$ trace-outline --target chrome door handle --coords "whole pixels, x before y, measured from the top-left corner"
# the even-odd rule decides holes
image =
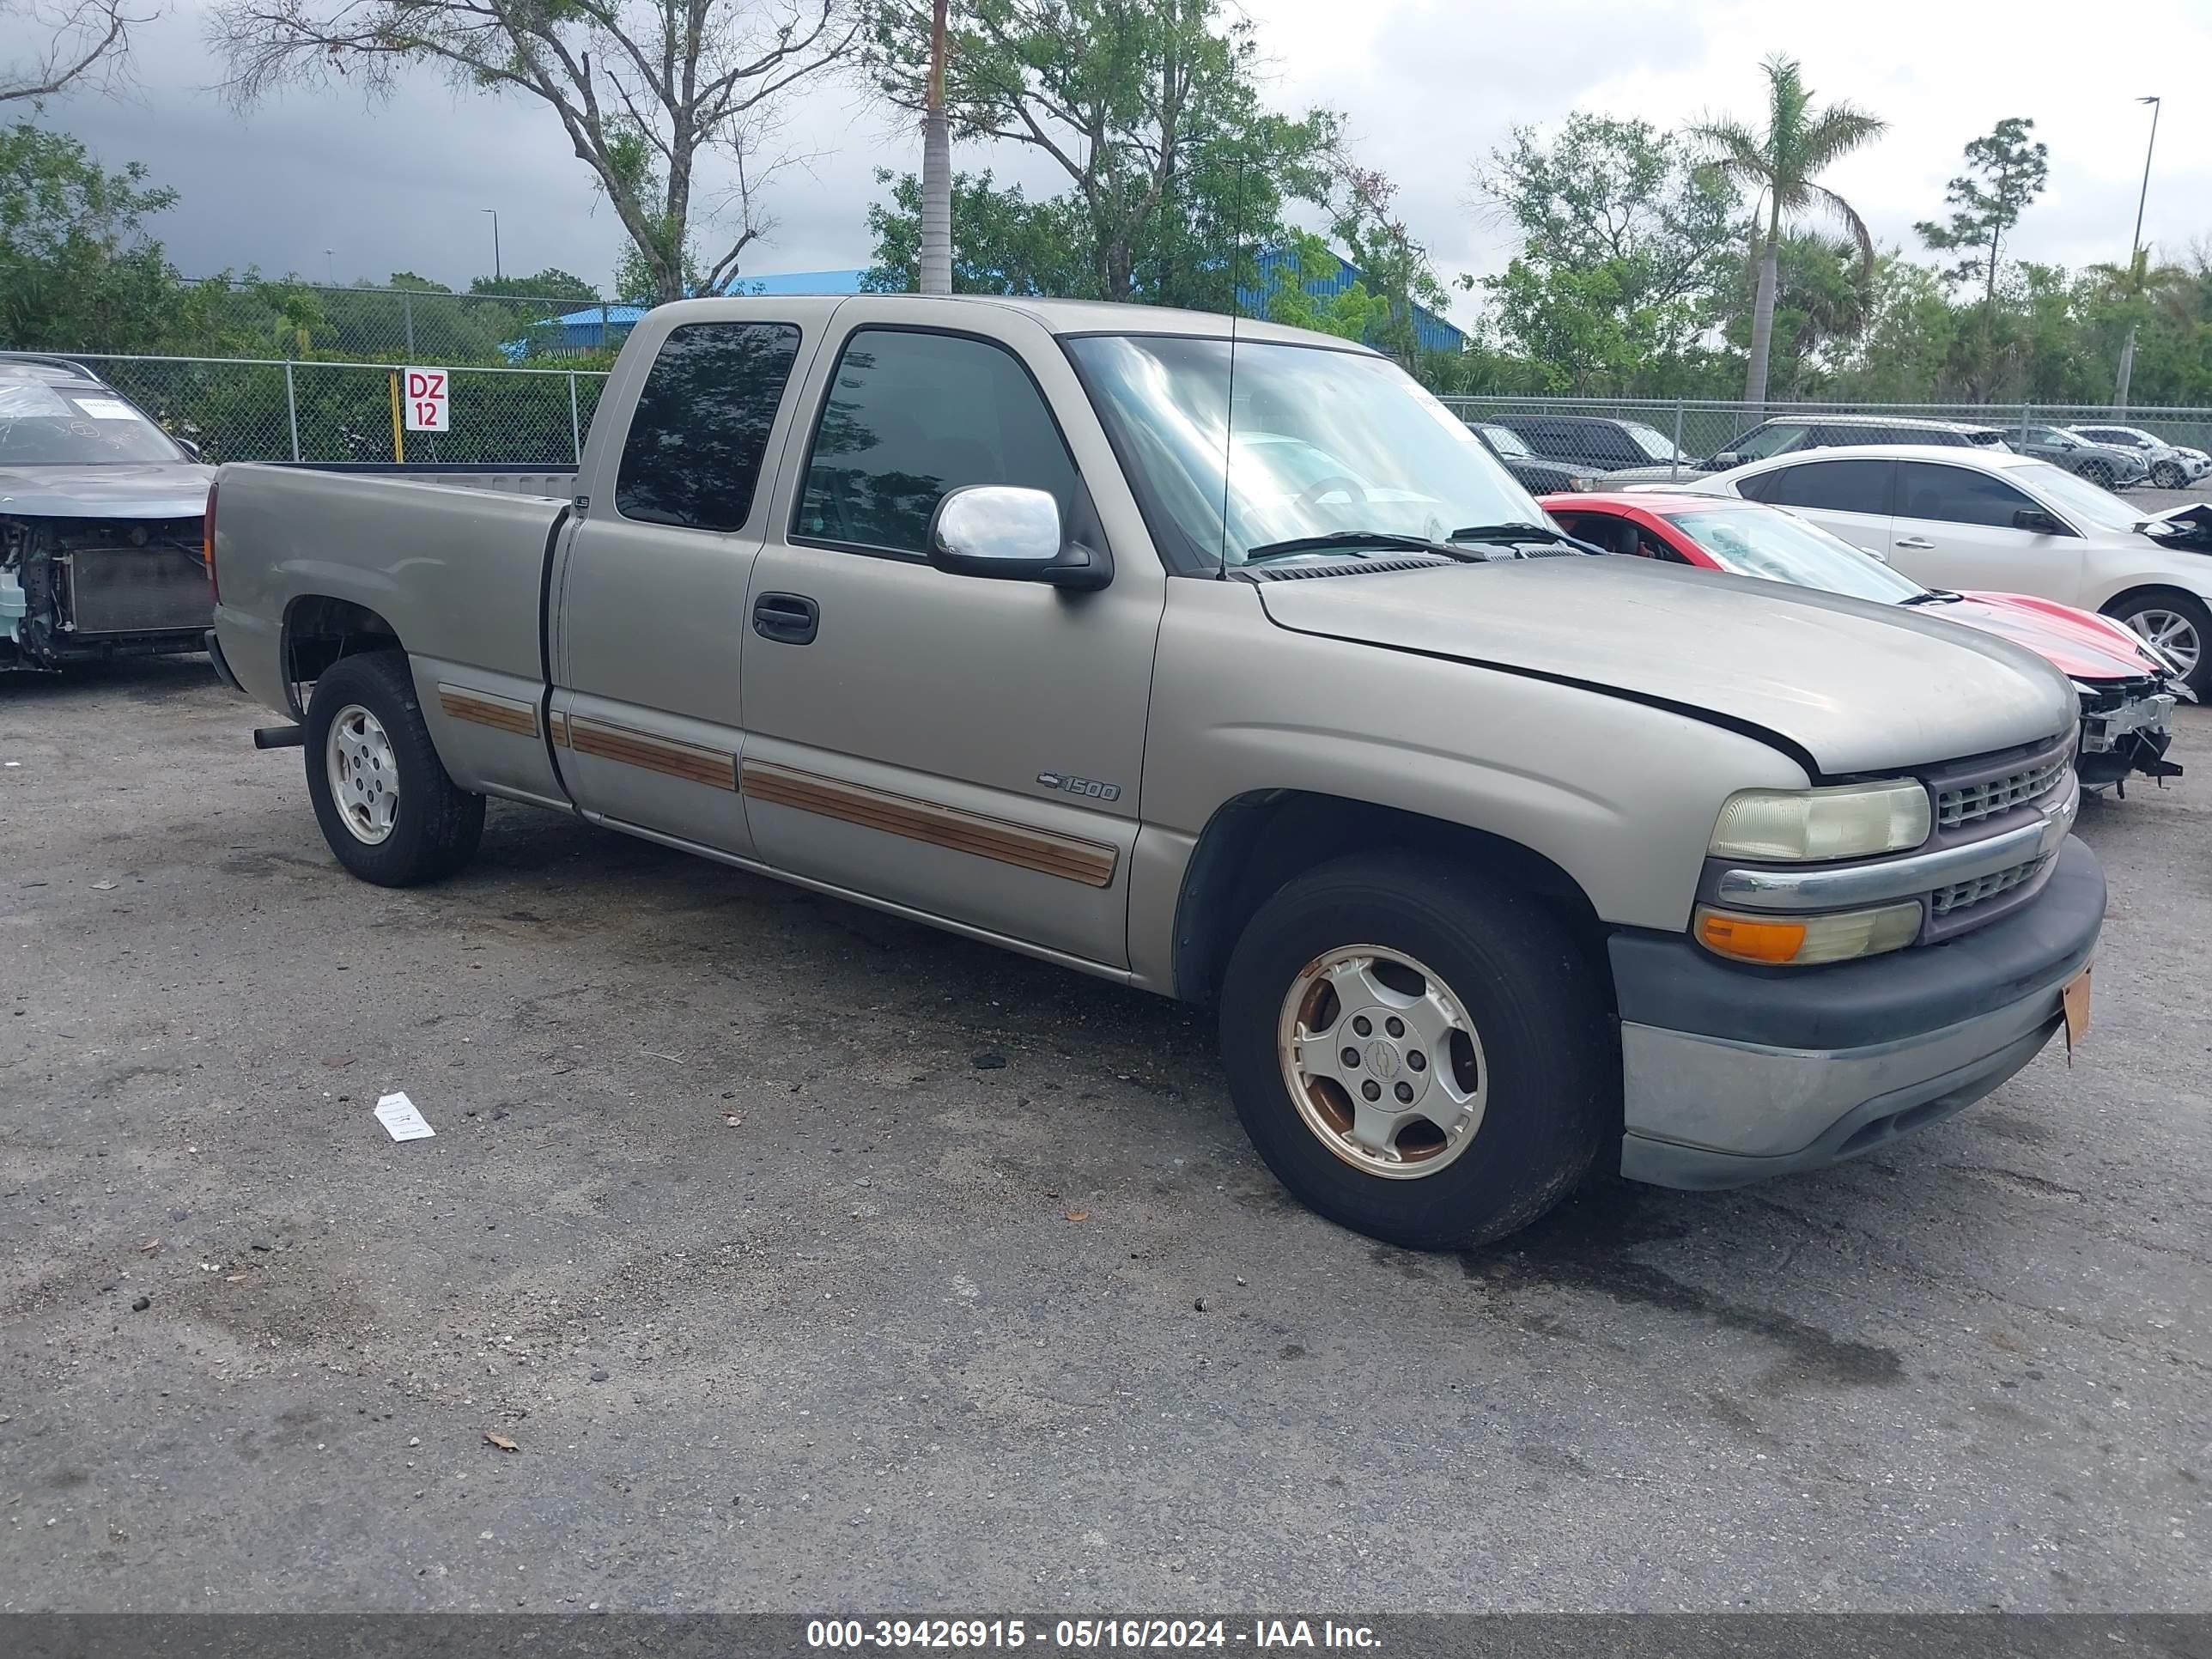
[[[1917,536],[1897,538],[1893,544],[1895,548],[1911,550],[1933,550],[1935,544]]]

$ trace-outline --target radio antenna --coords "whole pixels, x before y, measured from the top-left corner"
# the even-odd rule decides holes
[[[1239,309],[1237,295],[1238,265],[1241,257],[1246,156],[1241,153],[1237,158],[1228,274],[1230,332],[1225,391],[1224,471],[1218,559],[1217,580],[1227,580],[1226,545],[1229,533],[1231,472],[1233,462],[1234,384],[1237,341]]]

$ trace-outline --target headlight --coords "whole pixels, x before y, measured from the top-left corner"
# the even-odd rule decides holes
[[[1769,965],[1813,965],[1859,958],[1898,950],[1911,943],[1919,932],[1923,915],[1918,902],[1913,902],[1862,910],[1799,916],[1754,915],[1699,906],[1694,918],[1694,936],[1709,950],[1730,959]]]
[[[1825,860],[1870,855],[1917,847],[1928,837],[1931,825],[1929,799],[1925,787],[1915,781],[1843,786],[1797,791],[1747,790],[1733,794],[1723,806],[1710,842],[1710,853],[1718,856],[1779,861]]]
[[[1569,478],[1568,486],[1570,490],[1579,493],[1594,491],[1599,488],[1600,480],[1595,477],[1579,476]]]

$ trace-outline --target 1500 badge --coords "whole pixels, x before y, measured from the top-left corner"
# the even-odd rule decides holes
[[[1047,771],[1037,774],[1036,781],[1042,787],[1089,799],[1109,802],[1117,801],[1121,792],[1119,785]]]

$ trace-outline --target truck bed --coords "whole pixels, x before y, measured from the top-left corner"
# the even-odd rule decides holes
[[[554,532],[568,514],[573,474],[492,468],[325,467],[230,464],[219,471],[215,549],[218,611],[230,667],[252,695],[283,708],[294,681],[312,677],[285,659],[285,634],[299,605],[353,606],[403,641],[428,691],[446,672],[465,668],[473,682],[533,703],[544,684],[544,588]]]

